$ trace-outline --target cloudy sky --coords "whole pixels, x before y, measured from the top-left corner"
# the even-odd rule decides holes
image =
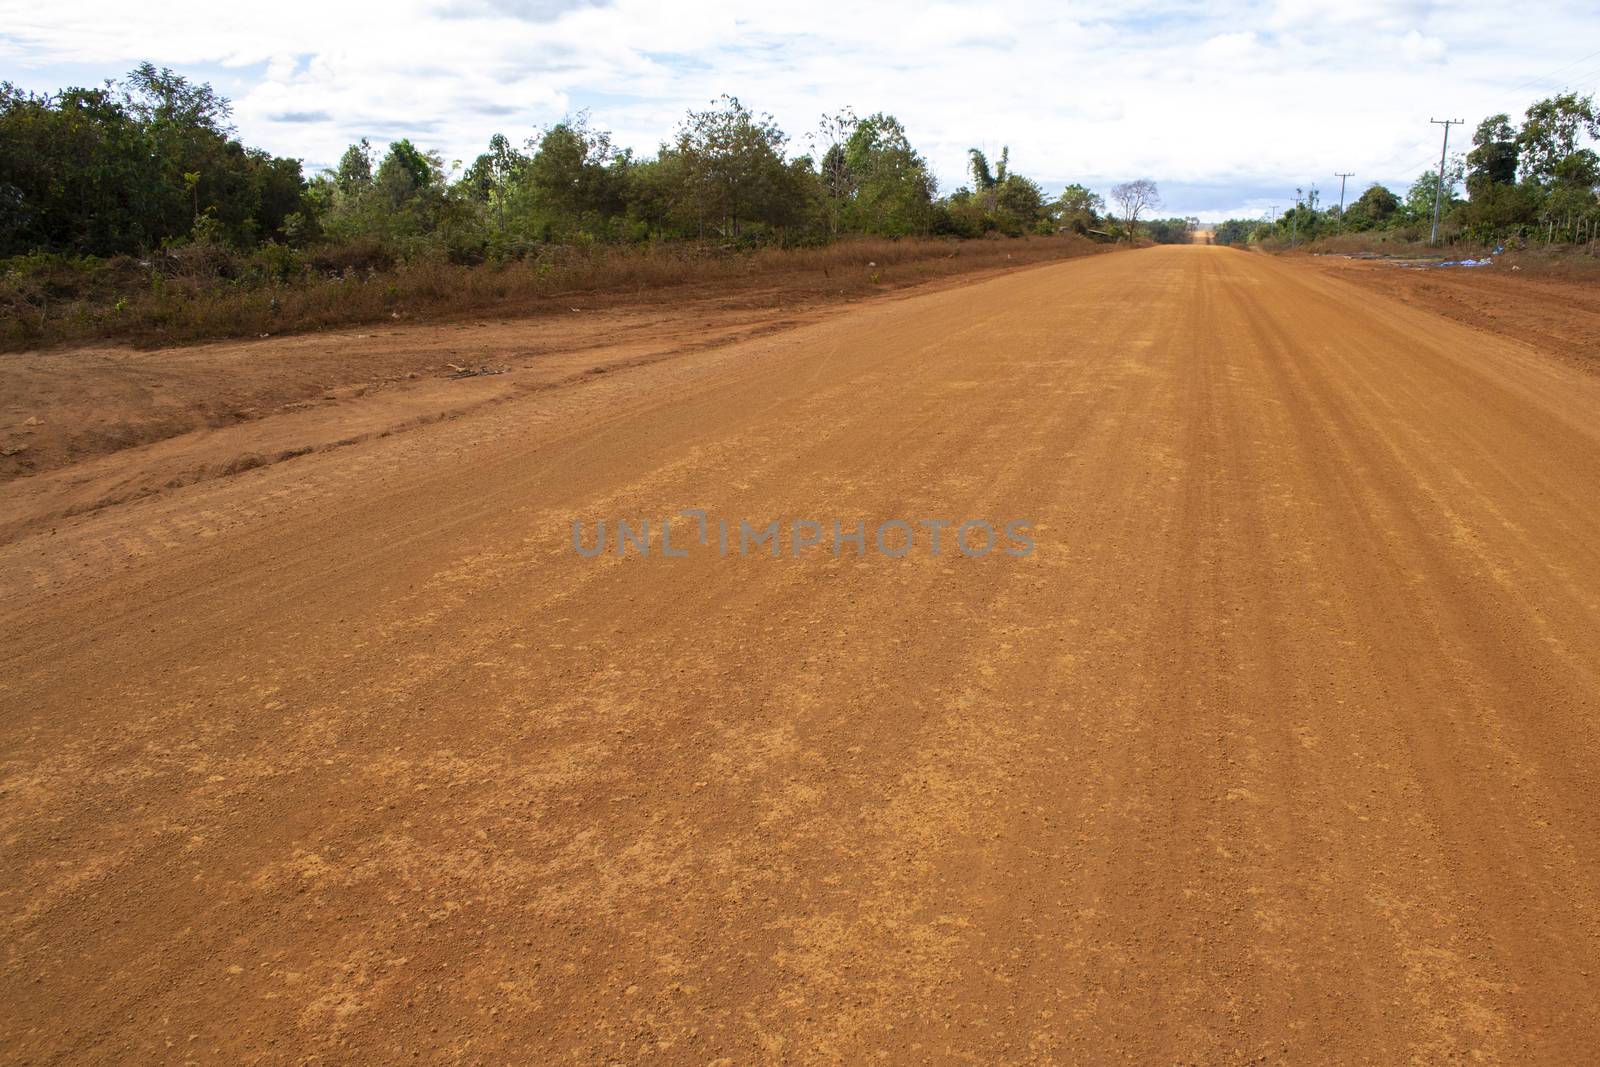
[[[361,135],[381,143],[404,135],[453,159],[471,160],[495,131],[520,141],[536,128],[584,108],[622,144],[651,153],[686,110],[726,91],[777,117],[798,153],[825,110],[889,111],[900,117],[947,191],[962,182],[966,148],[1010,146],[1013,167],[1052,190],[1076,180],[1103,191],[1117,181],[1147,176],[1159,182],[1168,212],[1215,219],[1289,204],[1298,185],[1338,198],[1336,171],[1353,171],[1352,190],[1380,180],[1400,190],[1438,158],[1438,131],[1429,117],[1476,120],[1499,110],[1519,115],[1532,99],[1568,86],[1591,93],[1600,81],[1600,23],[1593,0],[1525,3],[1405,0],[1283,0],[1255,3],[1130,0],[1102,2],[956,4],[832,2],[769,4],[715,0],[392,0],[381,5],[280,0],[267,4],[82,0],[60,5],[0,0],[0,78],[35,91],[98,83],[146,59],[210,83],[234,101],[236,123],[245,141],[323,167]]]

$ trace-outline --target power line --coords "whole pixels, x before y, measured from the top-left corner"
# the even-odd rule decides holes
[[[1583,65],[1595,57],[1600,57],[1600,50],[1595,50],[1548,72],[1529,79],[1503,92],[1508,95],[1532,86],[1550,82],[1555,76]],[[1440,193],[1447,153],[1449,125],[1465,124],[1459,120],[1429,120],[1445,126],[1444,136],[1445,148],[1441,153],[1439,170],[1435,177],[1436,185],[1436,201],[1433,233],[1436,240]],[[1600,66],[1572,76],[1562,83],[1563,87],[1578,91],[1578,87],[1600,74]],[[1416,174],[1431,163],[1431,156],[1392,173],[1401,176]],[[1341,208],[1344,200],[1343,180],[1349,175],[1336,173],[1341,179]],[[1600,83],[1592,91],[1600,94]]]
[[[1600,65],[1573,76],[1563,83],[1563,87],[1571,89],[1584,84],[1597,75],[1600,75]]]
[[[1600,57],[1600,48],[1547,72],[1529,79],[1503,92],[1508,95],[1532,86],[1550,82],[1555,76],[1579,66],[1596,57]],[[1572,77],[1563,83],[1564,88],[1578,85],[1595,76],[1600,74],[1600,68],[1594,68]],[[1431,156],[1396,172],[1402,175],[1414,174],[1431,163]],[[1600,85],[1596,85],[1595,91],[1600,93]]]
[[[1596,50],[1544,75],[1537,76],[1506,91],[1508,93],[1514,93],[1533,85],[1545,82],[1553,76],[1585,62],[1590,59],[1600,55],[1600,50]]]

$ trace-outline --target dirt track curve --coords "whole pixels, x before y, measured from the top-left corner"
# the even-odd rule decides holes
[[[7,1062],[899,1063],[1586,1062],[1600,1043],[1600,378],[1293,263],[1198,245],[1093,257],[864,307],[793,330],[528,395],[470,416],[118,505],[0,548],[0,1058]],[[675,559],[659,558],[658,522],[692,506],[732,520],[1032,519],[1033,555],[914,551],[722,557],[674,522]],[[583,559],[571,547],[569,520],[651,520],[653,555]]]

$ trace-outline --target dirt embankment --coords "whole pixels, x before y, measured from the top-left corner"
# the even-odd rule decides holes
[[[378,395],[426,389],[429,383],[529,369],[534,362],[568,365],[574,355],[586,370],[634,357],[670,354],[685,347],[723,342],[784,323],[785,307],[740,307],[704,299],[683,306],[573,307],[533,319],[486,318],[443,325],[388,325],[261,340],[224,342],[147,351],[119,346],[46,350],[0,357],[0,390],[7,399],[0,415],[0,482],[33,475],[198,430],[221,428]],[[465,392],[458,384],[448,395]]]
[[[50,257],[0,272],[0,351],[28,350],[56,344],[131,343],[150,348],[218,339],[253,338],[393,322],[452,322],[471,315],[521,317],[561,311],[571,304],[606,307],[711,298],[742,299],[777,289],[786,301],[834,302],[938,278],[1073,258],[1108,250],[1108,246],[1081,236],[1065,234],[1021,239],[850,238],[822,246],[749,250],[704,243],[583,247],[547,246],[526,259],[469,265],[428,258],[401,262],[369,247],[312,249],[286,277],[264,275],[248,259],[226,249],[189,249],[155,260],[66,261]]]
[[[1425,269],[1400,267],[1392,263],[1324,257],[1311,260],[1330,272],[1367,289],[1488,332],[1512,338],[1595,372],[1600,370],[1600,271],[1567,276],[1510,269],[1506,267]]]
[[[855,266],[883,274],[863,290],[848,279],[803,271],[730,293],[719,286],[684,286],[672,292],[583,294],[543,308],[538,315],[470,317],[443,323],[392,323],[288,336],[143,350],[123,346],[67,347],[0,355],[0,481],[0,542],[42,523],[184,485],[395,432],[539,390],[813,322],[861,300],[890,300],[1038,264],[970,253],[932,267],[920,262],[892,268],[869,262]],[[1084,255],[1105,246],[1075,245]]]
[[[447,322],[384,323],[247,341],[224,341],[148,350],[113,344],[0,354],[0,485],[20,480],[9,503],[0,505],[0,536],[18,531],[19,518],[58,517],[409,427],[565,381],[790,328],[862,299],[891,298],[902,290],[924,291],[1108,249],[1090,242],[969,242],[934,259],[921,255],[845,262],[842,245],[822,251],[817,263],[794,252],[795,270],[639,291],[595,291],[542,299],[531,313],[458,315]],[[142,449],[136,465],[111,461],[115,454]]]

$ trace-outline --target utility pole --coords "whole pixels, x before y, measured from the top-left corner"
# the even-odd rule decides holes
[[[1434,120],[1430,118],[1430,123],[1442,125],[1444,129],[1441,153],[1441,160],[1436,180],[1436,196],[1430,240],[1430,244],[1437,243],[1442,187],[1447,150],[1449,129],[1451,125],[1464,124],[1464,120]]]
[[[1354,174],[1354,172],[1335,172],[1334,176],[1340,177],[1341,181],[1341,189],[1339,202],[1341,218],[1342,218],[1345,200],[1346,179]]]

